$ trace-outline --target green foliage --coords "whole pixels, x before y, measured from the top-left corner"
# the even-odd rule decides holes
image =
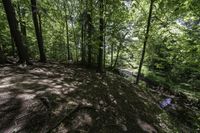
[[[148,41],[144,65],[147,66],[148,71],[155,73],[148,76],[156,80],[157,73],[161,73],[169,80],[175,84],[184,83],[190,84],[191,88],[200,89],[200,62],[199,64],[200,56],[200,18],[200,3],[196,0],[182,0],[178,1],[174,0],[169,1],[161,0],[155,1],[152,17],[152,25],[150,29],[149,41]],[[57,0],[53,1],[47,0],[37,2],[38,11],[41,15],[42,21],[42,32],[44,40],[45,51],[49,60],[63,61],[67,61],[67,48],[66,19],[67,16],[68,28],[68,35],[71,54],[74,60],[75,61],[80,60],[81,54],[81,32],[82,24],[86,22],[86,17],[84,14],[87,10],[92,18],[92,36],[90,40],[87,40],[88,34],[84,36],[84,43],[86,52],[88,51],[87,46],[88,42],[90,42],[92,46],[92,57],[93,63],[97,62],[99,38],[99,9],[98,1],[94,0],[78,1],[70,0],[66,2]],[[105,39],[105,66],[112,66],[117,58],[116,67],[130,67],[136,70],[140,60],[142,47],[144,39],[144,32],[148,16],[149,4],[149,0],[142,0],[126,1],[116,0],[114,3],[113,0],[106,0],[104,3],[104,12],[103,17],[105,24],[105,29],[104,33]],[[24,0],[14,0],[12,2],[16,11],[18,22],[22,21],[25,22],[27,34],[25,45],[28,49],[31,58],[36,59],[40,58],[32,19],[30,1]],[[12,56],[13,44],[10,36],[9,29],[2,3],[0,1],[0,41],[6,56]],[[25,10],[25,15],[20,17],[18,8]],[[166,82],[168,81],[161,80],[160,82]],[[162,79],[162,75],[158,79]],[[84,31],[86,34],[87,30]]]
[[[105,67],[110,67],[129,68],[133,69],[134,74],[136,74],[140,60],[145,36],[145,30],[147,23],[150,0],[104,0],[104,14],[100,17],[99,0],[43,0],[37,2],[38,12],[41,16],[43,40],[47,59],[60,62],[67,62],[68,50],[67,44],[69,43],[70,55],[75,63],[80,61],[82,52],[86,51],[85,58],[88,59],[88,45],[92,46],[91,56],[94,67],[97,63],[99,52],[100,35],[99,20],[103,16],[104,24],[104,39]],[[155,0],[153,10],[149,35],[144,62],[144,66],[142,72],[145,77],[152,80],[158,84],[166,86],[175,91],[181,91],[191,98],[200,99],[200,17],[200,4],[199,0]],[[12,3],[16,12],[18,23],[24,22],[26,27],[27,36],[24,40],[31,59],[39,60],[39,53],[31,11],[30,0],[13,0]],[[0,1],[0,55],[11,56],[16,55],[16,49],[13,44],[5,12],[3,8],[2,1]],[[91,24],[91,37],[88,36],[89,31],[88,24]],[[166,118],[167,114],[163,113],[159,118]],[[88,15],[91,15],[91,22],[88,22]],[[22,9],[26,13],[21,16],[22,12],[18,9]],[[128,80],[135,80],[134,77],[129,77]],[[145,82],[141,82],[142,88],[145,86]],[[179,129],[173,129],[175,133]],[[0,64],[2,61],[2,57],[0,57]],[[171,122],[170,127],[174,128]]]

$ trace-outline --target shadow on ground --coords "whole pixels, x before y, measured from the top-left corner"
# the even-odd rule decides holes
[[[79,105],[84,106],[65,119],[59,126],[51,132],[70,133],[80,132],[103,133],[117,133],[128,132],[132,133],[134,132],[141,133],[145,132],[150,133],[164,132],[168,128],[166,124],[161,122],[163,121],[158,117],[162,112],[153,100],[148,94],[132,85],[128,81],[117,76],[109,73],[103,76],[101,76],[97,73],[75,66],[68,67],[55,64],[45,64],[47,65],[38,64],[38,66],[25,67],[5,66],[0,68],[0,132],[5,133],[16,131],[17,132],[45,132],[56,124],[61,119],[67,115],[68,113]]]

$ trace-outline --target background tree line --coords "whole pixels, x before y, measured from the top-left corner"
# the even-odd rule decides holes
[[[77,1],[71,0],[66,1],[62,0],[45,0],[41,1],[33,0],[2,0],[0,4],[0,48],[1,62],[5,62],[7,58],[13,56],[19,58],[19,63],[26,62],[30,64],[32,59],[37,59],[42,62],[46,62],[46,60],[50,60],[69,63],[71,62],[80,63],[89,67],[95,66],[101,72],[105,68],[117,68],[124,67],[131,68],[136,72],[141,72],[148,77],[153,78],[165,83],[182,82],[187,83],[194,88],[198,89],[200,85],[200,30],[200,6],[198,0],[181,0],[177,1],[153,0],[87,0],[81,0]]]

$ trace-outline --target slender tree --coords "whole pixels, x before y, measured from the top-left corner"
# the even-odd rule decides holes
[[[84,19],[85,13],[83,6],[83,0],[81,0],[80,3],[80,11],[81,25],[81,63],[84,64],[86,63],[86,58],[85,57],[86,53],[85,46],[85,19],[84,21],[85,17]]]
[[[75,20],[73,19],[71,19],[72,28],[73,34],[74,43],[75,49],[75,54],[76,62],[78,62],[78,47],[77,38],[77,34],[75,30]],[[75,2],[71,4],[71,10],[69,10],[70,12],[70,14],[74,14],[75,13],[75,9],[74,6]]]
[[[39,10],[38,12],[36,0],[31,0],[32,14],[33,21],[35,29],[36,38],[37,38],[38,45],[40,56],[40,62],[44,62],[45,64],[46,60],[46,57],[44,49],[43,39],[41,25],[41,19],[39,15]]]
[[[110,66],[112,69],[113,65],[113,55],[114,49],[114,45],[115,44],[111,43],[111,52],[110,50],[111,54],[110,57],[111,55],[111,60],[110,58],[111,62]]]
[[[104,13],[105,11],[104,16],[104,28],[103,41],[104,39],[103,48],[104,48],[103,51],[103,66],[105,69],[106,65],[106,29],[107,25],[106,27],[107,20],[106,22],[106,17],[105,13],[107,12],[107,5],[106,7],[107,3],[106,5],[107,1],[108,0],[105,0],[104,5],[105,5],[104,8]]]
[[[145,55],[147,40],[148,42],[149,32],[151,24],[152,13],[154,0],[150,0],[151,2],[150,3],[149,14],[147,23],[147,27],[145,35],[143,49],[141,58],[140,62],[137,76],[136,80],[136,84],[140,83],[139,82],[139,80],[140,76],[143,63]]]
[[[66,42],[67,46],[66,44],[67,48],[67,59],[68,61],[72,59],[71,58],[70,54],[71,56],[70,51],[69,37],[69,31],[68,18],[68,13],[69,7],[67,1],[64,1],[64,5],[65,15],[65,19],[66,33],[66,39],[67,37]]]
[[[6,57],[5,57],[3,48],[1,44],[1,41],[0,44],[0,64],[4,64],[6,61]]]
[[[21,31],[24,43],[26,44],[26,35],[27,37],[26,28],[26,22],[24,21],[25,15],[26,12],[24,7],[21,6],[19,2],[17,4],[17,12],[19,19],[19,23],[20,31]]]
[[[84,38],[84,33],[85,35],[84,29],[84,25],[82,21],[81,28],[81,60],[82,64],[85,64],[86,60],[85,59],[85,51]]]
[[[75,48],[75,54],[76,62],[78,62],[78,47],[76,34],[74,26],[74,22],[72,22],[72,24],[73,36]]]
[[[103,35],[104,31],[104,26],[103,13],[104,13],[103,2],[105,1],[101,0],[99,2],[99,17],[100,15],[99,24],[99,29],[100,33],[99,40],[99,47],[98,62],[98,69],[97,67],[98,72],[102,72],[103,70],[103,47],[104,39]]]
[[[23,40],[22,42],[22,37],[20,33],[16,17],[15,11],[11,2],[11,0],[2,0],[3,4],[6,14],[8,22],[10,28],[10,32],[16,46],[18,53],[19,59],[18,63],[22,63],[26,62],[28,64],[32,64],[29,61],[27,50],[24,45]]]
[[[87,28],[88,36],[87,41],[88,45],[87,43],[88,47],[88,66],[90,66],[92,62],[91,60],[92,58],[92,38],[91,40],[92,32],[92,4],[93,0],[89,0],[89,11],[87,13]]]
[[[122,41],[121,43],[120,41],[119,46],[117,49],[117,53],[115,61],[113,67],[114,69],[117,65],[117,64],[119,57],[122,46]]]
[[[120,52],[121,52],[123,46],[123,41],[124,41],[128,33],[127,31],[126,33],[119,38],[119,45],[117,49],[117,55],[116,55],[116,58],[114,63],[113,68],[115,68],[117,66],[117,63],[120,55]],[[112,57],[112,58],[114,58]],[[113,55],[112,55],[113,56]]]
[[[16,49],[15,51],[16,47],[15,49],[15,43],[13,38],[11,34],[11,41],[10,41],[12,49],[12,53],[11,51],[13,57],[16,57]]]

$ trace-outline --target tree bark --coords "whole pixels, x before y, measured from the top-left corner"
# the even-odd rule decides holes
[[[4,56],[4,51],[0,42],[0,64],[4,64],[6,61],[5,54]]]
[[[86,17],[87,21],[87,25],[88,27],[87,26],[88,30],[87,28],[88,36],[87,40],[88,52],[88,66],[91,66],[92,60],[92,4],[93,0],[89,0],[89,6],[89,10],[88,7],[87,8],[87,19]],[[87,7],[88,5],[86,5]]]
[[[113,54],[114,50],[113,43],[111,45],[111,62],[110,66],[112,69],[113,63]]]
[[[113,66],[113,68],[115,68],[117,64],[121,50],[123,46],[123,41],[126,37],[127,36],[128,32],[126,32],[120,39],[119,45],[117,50],[117,55]],[[112,56],[113,56],[113,55]],[[113,58],[113,57],[112,57]]]
[[[92,42],[91,38],[92,30],[92,20],[91,15],[92,14],[88,14],[88,65],[91,66],[92,52],[91,54],[92,50]],[[91,13],[91,11],[89,12]]]
[[[86,60],[85,62],[85,51],[84,38],[84,32],[85,34],[84,29],[84,25],[82,22],[81,27],[81,60],[82,64],[85,64]]]
[[[12,56],[15,57],[16,57],[16,56],[15,43],[13,38],[11,34],[11,43],[10,41],[12,48]]]
[[[104,14],[104,32],[103,37],[104,41],[103,45],[104,46],[103,49],[104,47],[103,51],[103,55],[104,53],[103,58],[103,67],[105,70],[106,66],[106,18]],[[107,1],[105,0],[104,4],[105,4],[104,8],[104,12],[106,12],[107,11],[106,4]]]
[[[83,0],[81,0],[80,3],[80,10],[81,24],[81,63],[84,64],[85,64],[86,61],[85,56],[85,52],[86,54],[85,49],[85,43],[84,45],[85,41],[85,38],[84,40],[85,36],[85,30],[84,17],[83,4]]]
[[[69,29],[68,20],[68,16],[70,13],[70,11],[69,6],[67,1],[65,2],[64,2],[65,16],[66,29],[66,33],[67,41],[66,39],[67,43],[67,57],[68,63],[71,59],[72,61],[72,55],[71,57],[72,53],[70,51],[69,34]]]
[[[17,14],[18,12],[19,20],[19,24],[22,35],[23,41],[26,45],[26,35],[27,37],[26,28],[26,24],[24,20],[23,20],[25,16],[25,9],[21,9],[20,4],[21,3],[17,3],[18,9]]]
[[[122,42],[120,42],[117,52],[117,54],[113,67],[114,69],[116,67],[118,60],[121,49],[122,45]]]
[[[2,0],[3,4],[6,14],[10,29],[10,32],[13,39],[15,43],[18,53],[19,59],[18,63],[22,63],[26,62],[28,64],[32,64],[29,61],[27,50],[24,45],[23,40],[22,42],[22,37],[20,33],[16,17],[15,11],[11,2],[11,0]]]
[[[103,67],[105,70],[106,66],[106,28],[105,30],[106,26],[104,24],[105,28],[104,26],[105,31],[103,37]],[[104,18],[104,20],[105,20],[105,19]]]
[[[136,80],[136,84],[140,83],[139,82],[141,71],[142,68],[145,55],[147,40],[148,42],[149,32],[151,24],[152,13],[154,0],[151,0],[150,4],[149,13],[147,24],[147,27],[145,35],[144,43],[143,47],[142,56],[140,62],[137,76]]]
[[[99,72],[103,72],[103,60],[102,62],[103,58],[103,48],[104,38],[103,37],[104,27],[103,12],[104,14],[103,5],[103,0],[100,0],[99,3],[99,10],[100,14],[99,25],[100,34],[99,39],[99,49],[98,62],[98,66],[97,71]]]
[[[40,62],[41,62],[45,63],[46,61],[46,57],[44,49],[43,39],[41,25],[41,19],[38,13],[37,4],[36,5],[36,0],[31,0],[32,14],[33,21],[35,29],[35,32],[37,40],[39,50],[40,56]]]
[[[75,54],[76,62],[78,62],[78,51],[77,40],[74,26],[74,22],[70,22],[72,23],[73,35],[74,42],[75,50]]]
[[[71,59],[70,52],[69,39],[69,31],[68,22],[68,18],[66,14],[66,21],[65,19],[66,23],[66,29],[67,43],[67,56],[69,58],[67,58],[69,62]]]
[[[76,34],[74,24],[74,20],[71,19],[72,28],[73,32],[73,36],[75,49],[75,54],[76,62],[78,62],[78,46]],[[74,4],[73,6],[74,2],[71,6],[72,6],[71,9],[71,13],[75,12],[74,11]]]

